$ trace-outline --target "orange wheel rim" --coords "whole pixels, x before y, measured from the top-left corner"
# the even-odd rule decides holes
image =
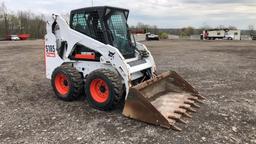
[[[90,87],[90,92],[92,97],[95,101],[99,103],[103,103],[106,102],[109,97],[110,91],[109,93],[109,88],[107,84],[104,80],[100,79],[95,79],[91,82]]]
[[[69,85],[67,77],[63,74],[62,73],[58,73],[55,78],[55,86],[58,92],[62,95],[66,95],[69,91]]]

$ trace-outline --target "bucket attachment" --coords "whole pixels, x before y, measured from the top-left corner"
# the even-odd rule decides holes
[[[196,90],[187,82],[174,71],[170,71],[161,74],[154,78],[144,82],[140,84],[130,88],[129,93],[124,106],[123,115],[137,120],[167,128],[171,128],[175,130],[182,131],[179,127],[175,126],[175,123],[178,122],[186,124],[187,122],[182,119],[183,115],[185,117],[191,118],[190,112],[195,112],[197,111],[193,108],[197,108],[201,107],[196,103],[203,103],[202,100],[206,98],[199,95],[198,91]]]

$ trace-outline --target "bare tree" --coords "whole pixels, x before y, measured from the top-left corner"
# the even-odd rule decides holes
[[[183,37],[190,36],[194,34],[195,29],[193,27],[189,26],[189,27],[182,28],[181,31],[180,36]]]
[[[222,25],[220,25],[215,28],[219,29],[226,29],[226,26]]]
[[[4,37],[10,34],[21,34],[25,33],[27,34],[31,34],[31,38],[43,38],[45,33],[45,23],[44,19],[45,19],[44,15],[37,15],[29,11],[19,11],[15,13],[13,12],[9,12],[6,7],[4,3],[1,3],[0,6],[0,37]]]
[[[0,21],[1,19],[0,24],[1,29],[0,27],[1,30],[0,33],[6,35],[8,34],[8,22],[7,13],[7,9],[4,2],[2,2],[0,6]]]
[[[3,19],[4,17],[5,12],[6,14],[7,9],[4,2],[3,1],[0,5],[0,18]]]
[[[152,27],[153,31],[154,34],[158,34],[159,32],[159,31],[156,25],[155,25]]]
[[[237,27],[235,26],[230,25],[228,28],[228,29],[233,30],[237,30]]]
[[[212,29],[212,27],[205,23],[202,24],[204,25],[199,28],[201,30],[205,30]]]
[[[256,35],[255,34],[254,26],[253,25],[249,25],[248,27],[250,36]]]

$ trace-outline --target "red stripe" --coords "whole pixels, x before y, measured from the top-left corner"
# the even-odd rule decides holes
[[[75,57],[77,59],[84,59],[95,60],[96,58],[95,54],[76,54]]]

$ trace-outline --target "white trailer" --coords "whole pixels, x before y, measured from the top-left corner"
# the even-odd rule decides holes
[[[210,30],[205,30],[203,31],[203,35],[205,40],[214,40],[219,39],[234,40],[241,40],[241,31],[239,30],[222,29],[221,29],[214,29]]]

